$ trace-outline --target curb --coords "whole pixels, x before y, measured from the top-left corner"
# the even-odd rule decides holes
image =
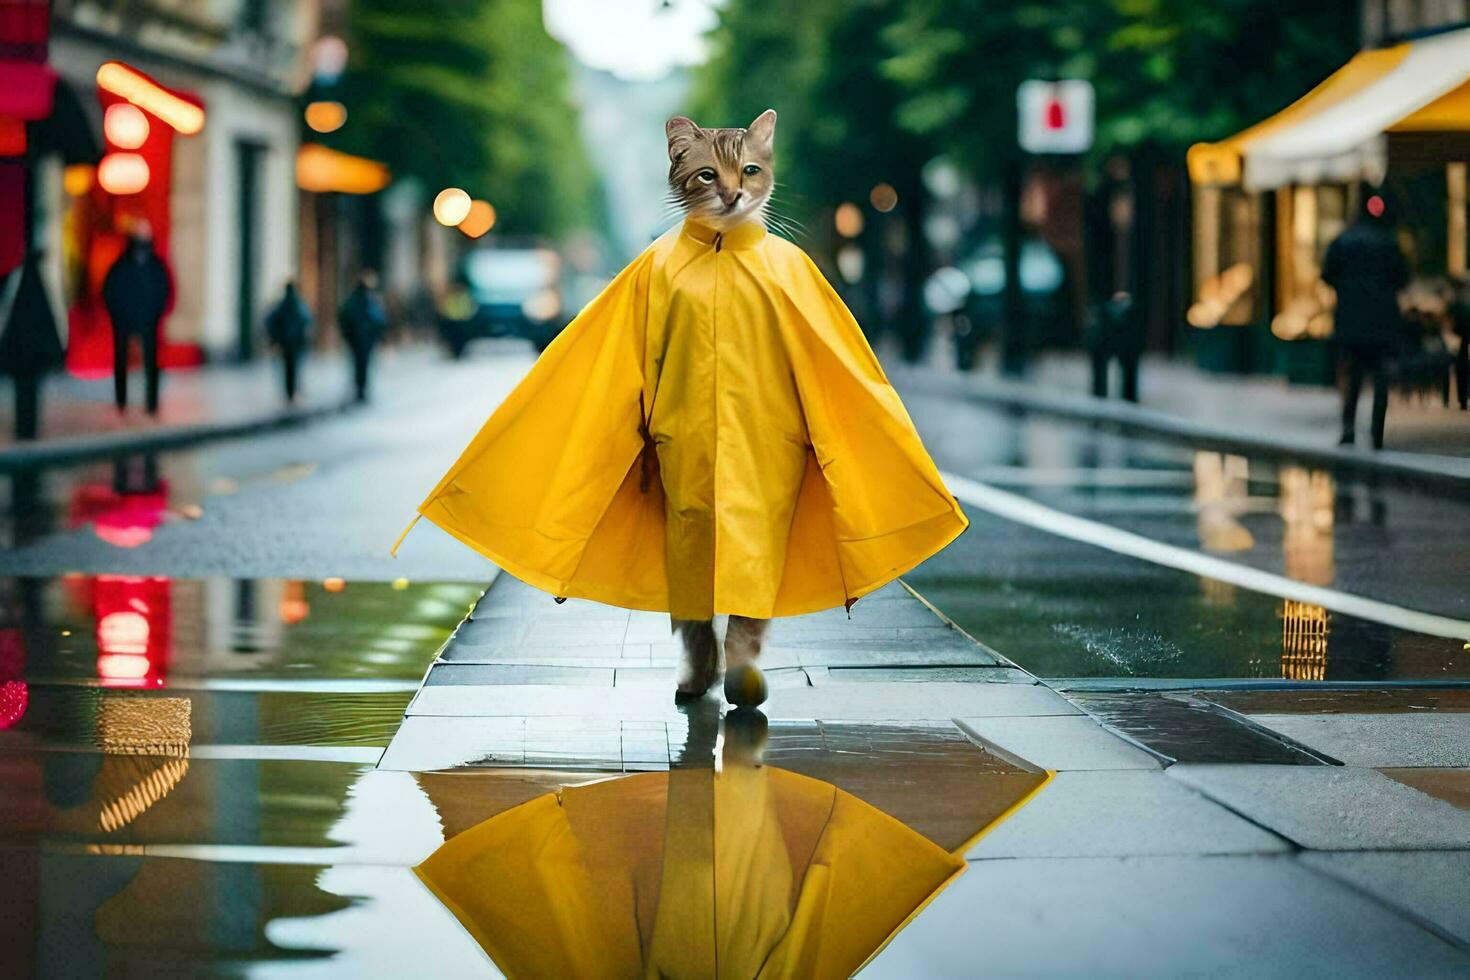
[[[1470,459],[1382,450],[1370,453],[1246,432],[1193,420],[1130,403],[1082,396],[1049,393],[1029,384],[998,379],[958,378],[900,366],[888,372],[904,387],[960,396],[969,400],[1031,411],[1063,418],[1106,423],[1125,429],[1147,432],[1179,441],[1212,446],[1220,449],[1298,460],[1337,470],[1396,477],[1461,489],[1470,484]]]
[[[8,446],[0,450],[0,473],[12,473],[109,458],[141,452],[172,450],[207,442],[231,439],[277,429],[287,429],[349,411],[353,406],[351,401],[278,412],[249,419],[133,430],[94,436],[66,437]]]

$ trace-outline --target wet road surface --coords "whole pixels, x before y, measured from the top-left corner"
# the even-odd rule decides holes
[[[1367,899],[1423,851],[1470,838],[1464,640],[1352,615],[1137,557],[966,504],[973,528],[905,580],[979,645],[901,591],[871,596],[852,611],[777,623],[766,659],[773,696],[761,717],[723,715],[714,701],[679,711],[668,696],[676,652],[664,618],[550,601],[503,578],[480,600],[493,569],[431,528],[420,527],[394,562],[384,553],[415,505],[529,359],[517,350],[448,367],[438,391],[394,393],[369,410],[289,433],[9,478],[0,600],[0,975],[495,975],[493,961],[540,973],[575,945],[549,910],[597,908],[602,967],[681,963],[693,971],[757,947],[809,976],[820,933],[844,949],[844,973],[924,909],[871,966],[874,975],[963,974],[948,952],[981,942],[1043,966],[1072,948],[1052,936],[1088,925],[1097,902],[1127,902],[1091,957],[1179,912],[1189,936],[1214,936],[1192,910],[1240,895],[1230,914],[1275,940],[1282,963],[1308,963],[1264,895],[1287,895],[1328,931],[1311,932],[1317,967],[1445,972],[1463,965],[1470,932],[1436,894]],[[1470,620],[1470,504],[1411,486],[1355,480],[906,393],[906,401],[941,469],[1067,514],[1279,577],[1443,619]],[[1354,826],[1366,858],[1390,852],[1391,869],[1332,860],[1331,813],[1294,810],[1321,798],[1330,807],[1402,813],[1408,839]],[[524,904],[464,889],[466,868],[523,886]],[[1280,790],[1230,781],[1243,763],[1283,774]],[[1216,969],[1202,942],[1165,950],[1176,965]],[[1454,851],[1439,851],[1428,882],[1470,870]],[[539,867],[514,864],[553,837],[565,848]],[[1026,674],[1056,679],[1066,700]],[[714,923],[705,910],[748,909]]]

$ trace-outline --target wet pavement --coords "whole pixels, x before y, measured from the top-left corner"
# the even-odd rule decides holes
[[[11,479],[0,583],[0,976],[189,975],[467,976],[573,974],[848,975],[936,975],[1461,975],[1470,970],[1470,732],[1465,640],[1400,626],[1420,614],[1466,619],[1466,504],[1412,485],[1379,486],[913,395],[908,404],[942,468],[1049,509],[1400,610],[1375,620],[1178,569],[966,505],[974,527],[939,557],[852,608],[776,622],[763,660],[772,694],[760,712],[732,711],[715,697],[680,707],[671,696],[678,653],[666,617],[549,599],[422,527],[394,562],[384,553],[419,497],[529,359],[518,350],[446,367],[441,385],[294,432]]]
[[[1146,561],[967,506],[973,527],[949,549],[910,574],[909,581],[964,628],[1028,670],[1054,678],[1242,678],[1293,681],[1453,681],[1470,679],[1470,589],[1470,503],[1434,490],[1390,483],[1375,486],[1317,471],[1191,449],[1176,443],[1134,438],[1091,427],[910,394],[905,398],[941,469],[1016,493],[1051,509],[1296,581],[1461,622],[1460,636],[1431,635]]]

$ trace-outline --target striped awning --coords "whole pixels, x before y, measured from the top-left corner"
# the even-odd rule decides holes
[[[1296,183],[1382,181],[1387,169],[1387,133],[1470,133],[1470,27],[1378,49],[1363,51],[1302,98],[1270,118],[1221,142],[1196,144],[1187,155],[1191,180],[1198,184],[1241,185],[1250,190],[1264,190]]]

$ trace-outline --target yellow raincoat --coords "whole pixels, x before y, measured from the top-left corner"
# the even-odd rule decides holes
[[[637,257],[554,341],[421,505],[418,512],[517,577],[547,592],[699,620],[720,612],[767,618],[848,605],[939,551],[968,526],[854,319],[809,258],[797,247],[752,222],[722,234],[688,219]]]

